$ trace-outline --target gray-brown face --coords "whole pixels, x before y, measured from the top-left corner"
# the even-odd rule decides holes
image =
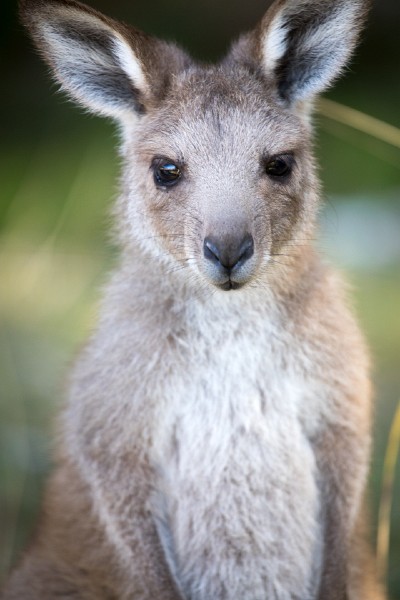
[[[174,45],[150,37],[72,0],[23,0],[22,16],[39,48],[62,86],[74,99],[95,112],[114,118],[123,131],[125,164],[123,197],[119,205],[119,222],[126,246],[141,244],[158,257],[160,270],[186,265],[197,280],[228,290],[260,281],[284,259],[296,257],[313,228],[318,192],[311,156],[307,113],[316,95],[328,87],[346,63],[356,42],[368,5],[368,0],[275,0],[255,30],[239,39],[220,66],[205,68],[197,66],[187,54]]]
[[[127,153],[126,167],[130,188],[138,186],[137,193],[131,194],[132,202],[138,202],[138,197],[145,199],[139,210],[148,213],[154,234],[153,242],[160,245],[179,262],[185,264],[208,282],[224,290],[237,289],[261,276],[266,267],[273,268],[274,256],[285,243],[299,235],[303,226],[308,227],[315,211],[315,186],[313,169],[308,151],[309,146],[308,131],[299,118],[275,104],[266,85],[239,68],[224,73],[218,68],[198,71],[180,78],[175,84],[162,108],[144,118]],[[308,224],[302,222],[307,211]],[[131,206],[133,216],[136,210]]]

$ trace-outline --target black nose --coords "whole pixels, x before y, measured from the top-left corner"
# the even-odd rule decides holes
[[[253,238],[250,234],[246,234],[245,236],[239,239],[231,238],[224,240],[220,240],[211,236],[204,239],[204,246],[203,244],[205,258],[216,264],[221,266],[229,272],[233,270],[236,266],[241,265],[249,259],[254,253],[254,243]]]

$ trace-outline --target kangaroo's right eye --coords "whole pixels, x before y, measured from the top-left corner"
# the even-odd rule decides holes
[[[156,159],[153,163],[154,176],[154,180],[157,186],[162,187],[170,187],[174,185],[178,182],[181,177],[182,173],[180,167],[173,161],[166,159]]]

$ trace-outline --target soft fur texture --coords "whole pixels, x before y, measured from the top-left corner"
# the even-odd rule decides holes
[[[374,579],[372,560],[364,538],[363,497],[369,464],[371,416],[368,362],[362,339],[347,305],[341,279],[321,262],[311,245],[320,193],[311,150],[312,131],[307,114],[314,97],[337,76],[353,49],[367,6],[362,0],[277,0],[255,31],[241,38],[219,66],[194,65],[182,51],[111,20],[72,0],[29,0],[22,4],[22,17],[64,89],[90,109],[114,117],[122,127],[123,189],[115,211],[122,251],[120,263],[106,289],[97,330],[76,363],[62,420],[57,465],[47,490],[42,519],[36,539],[12,575],[2,598],[7,600],[64,598],[162,600],[375,600],[384,598]],[[207,260],[203,244],[208,235],[230,248],[246,234],[254,239],[254,253],[236,264],[228,279],[241,289],[221,290],[226,274],[216,260]],[[153,162],[163,158],[180,166],[181,178],[173,188],[155,184]],[[269,176],[265,169],[277,156],[285,157],[293,169],[285,178]]]

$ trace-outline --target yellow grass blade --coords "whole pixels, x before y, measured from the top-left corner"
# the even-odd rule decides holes
[[[386,581],[387,577],[388,560],[390,540],[390,522],[393,497],[393,491],[396,465],[399,453],[400,443],[400,401],[390,430],[389,439],[385,455],[383,477],[379,510],[377,540],[377,569],[381,581]]]
[[[330,119],[334,120],[373,137],[381,141],[400,149],[400,129],[394,126],[373,117],[362,112],[325,98],[321,98],[318,103],[318,109],[320,114]]]

